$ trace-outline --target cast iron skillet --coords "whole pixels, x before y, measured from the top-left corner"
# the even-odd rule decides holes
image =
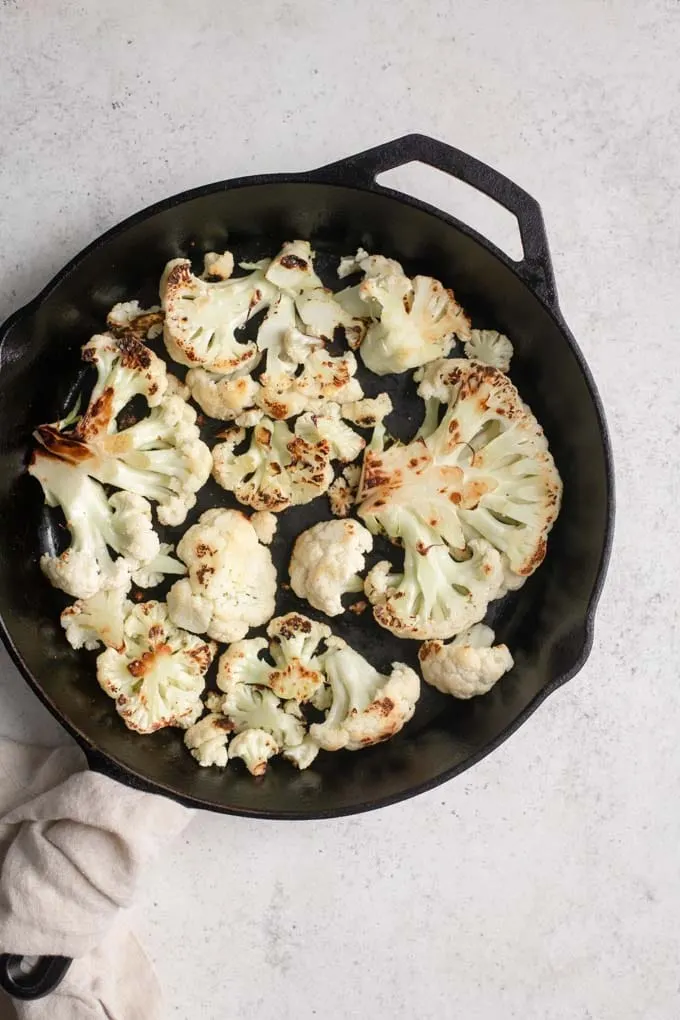
[[[410,135],[309,173],[240,178],[192,190],[146,209],[105,234],[74,259],[33,302],[13,315],[0,330],[0,613],[3,639],[28,684],[84,749],[91,767],[134,787],[170,796],[187,805],[262,818],[317,819],[358,812],[390,804],[436,786],[474,764],[511,734],[549,694],[580,670],[591,648],[594,612],[608,561],[613,521],[613,470],[603,411],[592,378],[559,310],[541,211],[535,200],[508,179],[457,149],[421,135]],[[38,567],[39,552],[60,543],[60,528],[43,507],[38,486],[24,473],[31,434],[37,423],[58,419],[69,405],[80,372],[79,346],[100,329],[111,304],[137,296],[152,303],[161,269],[168,259],[229,247],[250,258],[273,253],[281,241],[296,237],[311,238],[328,283],[338,256],[362,247],[399,258],[409,272],[426,272],[452,285],[476,324],[504,330],[516,344],[511,376],[544,427],[564,482],[564,503],[540,571],[496,609],[492,623],[514,654],[516,666],[486,697],[463,703],[426,689],[414,719],[396,740],[361,753],[322,754],[308,771],[299,773],[279,761],[257,782],[236,766],[227,772],[196,768],[176,730],[145,737],[129,734],[93,678],[92,654],[70,650],[57,621],[65,600],[47,584]],[[467,226],[429,205],[376,184],[376,174],[416,160],[473,185],[517,216],[525,257],[516,263]],[[396,659],[414,664],[418,644],[395,639],[364,616],[346,613],[333,626],[380,669]],[[385,380],[361,376],[369,394],[388,386],[398,410],[387,424],[405,439],[416,430],[423,410],[410,381],[396,377]],[[283,579],[293,537],[313,522],[331,516],[324,498],[283,514],[273,553]],[[45,995],[64,966],[27,981],[7,966],[0,982],[15,995]],[[188,524],[209,504],[236,505],[211,482]],[[303,608],[283,589],[276,610]]]

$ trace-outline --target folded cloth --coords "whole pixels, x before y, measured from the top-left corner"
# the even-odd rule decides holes
[[[55,992],[43,999],[13,1003],[18,1020],[161,1020],[161,992],[150,961],[120,915],[130,903],[151,859],[186,826],[193,812],[167,799],[123,786],[100,774],[88,770],[82,753],[76,748],[45,750],[0,739],[0,951],[30,956],[53,955],[72,957],[76,960]]]

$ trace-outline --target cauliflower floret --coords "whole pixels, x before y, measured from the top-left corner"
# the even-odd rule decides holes
[[[161,543],[158,552],[154,558],[132,573],[132,580],[137,587],[146,588],[156,587],[162,583],[166,575],[184,575],[187,571],[186,566],[170,554],[175,550],[170,543]]]
[[[339,638],[333,638],[328,642],[329,648],[324,663],[333,698],[331,706],[323,723],[312,724],[309,733],[310,738],[325,750],[333,751],[341,749],[356,750],[387,740],[399,732],[412,717],[420,694],[420,680],[416,672],[402,663],[393,663],[390,677],[382,675],[364,658]]]
[[[206,642],[174,626],[169,619],[166,604],[151,601],[133,606],[125,619],[124,630],[124,650],[108,648],[97,658],[97,678],[103,690],[116,701],[116,709],[128,727],[140,733],[150,733],[167,726],[190,727],[204,710],[200,697],[204,687],[204,678],[216,651],[215,642]]]
[[[363,583],[360,573],[364,569],[366,553],[372,550],[373,540],[369,531],[355,520],[331,520],[316,524],[299,535],[294,546],[289,568],[292,588],[297,596],[306,600],[315,608],[329,616],[341,615],[345,610],[340,599],[345,593],[363,591]]]
[[[193,275],[190,260],[177,258],[168,263],[161,281],[161,303],[165,313],[164,338],[168,352],[174,360],[191,367],[201,366],[216,373],[227,374],[252,361],[256,351],[255,343],[238,341],[234,332],[246,324],[248,318],[269,305],[277,295],[277,289],[266,280],[261,268],[245,276],[211,282]]]
[[[343,418],[363,428],[371,428],[382,422],[384,418],[392,412],[393,406],[390,396],[384,392],[373,398],[365,398],[356,402],[346,403],[342,406],[341,413]]]
[[[203,767],[215,766],[223,768],[227,766],[229,757],[227,747],[229,737],[233,730],[233,724],[221,714],[210,713],[187,729],[184,738],[185,745],[190,751],[195,760]]]
[[[228,491],[232,491],[240,502],[257,510],[267,510],[276,513],[290,506],[305,504],[327,491],[333,478],[330,443],[320,436],[318,430],[307,429],[307,438],[301,437],[299,419],[293,433],[284,421],[275,421],[265,418],[254,428],[250,448],[244,453],[236,455],[233,448],[241,441],[241,433],[235,433],[213,449],[213,474],[217,482]]]
[[[467,549],[468,559],[456,561],[433,529],[414,525],[411,517],[405,517],[397,527],[388,529],[391,535],[401,535],[405,546],[403,573],[392,573],[390,562],[380,561],[366,576],[365,593],[373,608],[374,617],[379,624],[399,637],[415,639],[450,637],[483,618],[490,601],[498,597],[504,579],[500,556],[485,540],[471,540]]]
[[[41,483],[47,505],[62,508],[71,536],[71,545],[57,557],[45,552],[40,561],[41,569],[54,586],[79,599],[87,599],[103,590],[128,586],[131,572],[158,555],[159,541],[151,522],[151,508],[146,500],[128,493],[116,493],[108,499],[103,488],[75,463],[52,456],[40,449],[35,449],[28,471]],[[114,562],[109,549],[119,555]]]
[[[361,357],[368,368],[377,374],[399,373],[425,364],[449,353],[457,337],[468,339],[470,326],[468,318],[458,303],[452,290],[445,289],[439,281],[426,276],[417,276],[412,280],[403,275],[391,272],[384,275],[367,277],[360,287],[361,296],[374,311],[374,317],[378,320],[371,325],[361,346]]]
[[[267,631],[270,640],[269,651],[276,668],[269,672],[267,684],[279,697],[297,702],[309,701],[324,679],[321,661],[316,654],[320,642],[330,638],[331,632],[327,626],[296,613],[291,613],[270,621]]]
[[[269,650],[273,665],[261,658],[261,654],[267,647],[267,642],[261,638],[233,642],[220,658],[217,680],[217,686],[228,694],[243,684],[269,688],[281,698],[299,702],[311,700],[315,692],[323,683],[322,665],[317,653],[320,642],[330,637],[330,628],[296,613],[291,613],[272,620],[266,630],[270,639]]]
[[[305,735],[305,724],[294,713],[284,707],[272,690],[245,684],[238,684],[223,697],[219,710],[233,723],[237,733],[250,729],[261,729],[272,735],[279,749],[299,746]]]
[[[255,398],[256,403],[272,418],[282,420],[299,414],[306,410],[324,411],[329,400],[339,404],[359,401],[363,396],[363,390],[358,380],[354,378],[357,368],[356,357],[350,352],[337,356],[329,355],[324,349],[309,349],[306,353],[302,372],[296,376],[297,364],[280,357],[271,370],[269,356],[266,373],[261,377],[262,385]]]
[[[222,253],[209,252],[204,255],[204,278],[215,280],[215,279],[226,280],[232,276],[234,268],[234,258],[232,252],[226,251]]]
[[[336,477],[329,489],[329,499],[331,511],[334,516],[343,518],[349,516],[352,505],[355,503],[361,474],[361,466],[354,464],[349,464],[343,470],[341,474]]]
[[[256,367],[259,356],[256,351],[253,359],[231,373],[226,375],[219,375],[202,368],[191,368],[187,374],[186,379],[192,397],[206,415],[217,420],[230,421],[236,419],[247,410],[252,408],[260,387],[249,373]]]
[[[513,658],[505,644],[493,646],[495,636],[492,629],[482,624],[477,624],[456,637],[448,646],[438,641],[427,641],[419,649],[419,658],[424,680],[445,694],[450,694],[457,698],[466,699],[487,693],[501,677],[514,666]]]
[[[542,429],[507,377],[496,369],[463,359],[441,361],[427,376],[431,392],[449,393],[449,403],[441,422],[429,436],[382,451],[374,442],[365,454],[359,497],[359,514],[372,532],[387,530],[391,537],[399,537],[393,529],[407,517],[411,517],[410,533],[427,525],[434,533],[433,541],[442,541],[462,554],[469,537],[482,537],[506,557],[510,571],[528,577],[545,556],[547,536],[559,511],[562,485]]]
[[[64,629],[68,643],[75,649],[84,648],[91,651],[101,644],[121,651],[124,646],[124,620],[133,606],[127,598],[129,582],[123,586],[101,591],[87,599],[80,599],[63,610],[60,617],[61,624]]]
[[[366,277],[382,277],[392,274],[403,275],[403,268],[399,262],[381,255],[370,255],[364,248],[359,248],[354,256],[341,257],[337,272],[338,278],[344,278],[357,272],[363,272]]]
[[[323,413],[317,414],[309,412],[301,416],[296,423],[296,434],[311,443],[322,441],[329,443],[331,459],[337,459],[344,463],[352,462],[360,455],[366,444],[364,439],[356,433],[340,419],[340,409],[337,404],[329,403],[324,408]]]
[[[234,737],[228,749],[229,759],[241,758],[252,776],[261,776],[266,772],[268,761],[273,755],[277,754],[280,748],[276,741],[270,733],[262,729],[251,728],[242,731]]]
[[[115,304],[107,315],[107,329],[116,336],[131,336],[140,341],[147,339],[151,341],[162,334],[164,314],[158,305],[146,309],[142,309],[137,300]]]
[[[283,757],[301,771],[307,769],[311,765],[318,755],[320,749],[318,744],[307,735],[300,744],[294,747],[283,750]]]
[[[268,546],[272,543],[277,529],[278,521],[277,516],[267,511],[257,511],[251,515],[250,522],[254,529],[261,543]]]
[[[313,253],[309,242],[305,240],[295,240],[284,244],[281,250],[270,263],[265,274],[267,280],[282,291],[288,294],[296,295],[303,291],[318,288],[323,286],[313,267]]]
[[[513,352],[513,345],[505,335],[493,330],[479,330],[473,329],[470,333],[470,339],[465,343],[464,348],[465,355],[470,359],[492,366],[505,373],[509,370]]]
[[[248,519],[239,511],[212,508],[201,515],[197,524],[188,529],[178,544],[177,554],[189,567],[189,576],[175,583],[166,597],[171,617],[177,625],[196,633],[206,633],[216,640],[228,642],[243,638],[250,627],[258,626],[270,619],[274,611],[276,588],[276,572],[269,550],[259,542],[256,532]]]
[[[97,380],[93,388],[88,407],[75,428],[75,434],[86,441],[94,438],[100,433],[114,432],[116,428],[116,417],[136,395],[143,395],[151,408],[160,405],[167,387],[167,374],[164,362],[141,342],[130,335],[115,336],[103,334],[92,337],[90,341],[82,347],[82,359],[96,367]]]

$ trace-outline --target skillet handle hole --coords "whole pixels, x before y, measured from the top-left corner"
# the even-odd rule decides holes
[[[513,260],[518,262],[525,258],[517,218],[505,207],[472,186],[442,171],[415,160],[377,175],[376,182],[381,186],[396,190],[424,201],[446,212],[472,228],[494,244]]]

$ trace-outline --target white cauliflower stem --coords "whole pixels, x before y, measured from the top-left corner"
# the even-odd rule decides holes
[[[291,587],[297,596],[305,599],[315,608],[330,616],[335,616],[345,612],[341,599],[345,593],[363,591],[363,581],[359,575],[364,568],[364,554],[372,550],[373,540],[369,531],[354,520],[332,520],[317,524],[303,532],[296,540],[290,563]]]
[[[458,635],[448,646],[438,641],[427,641],[420,647],[419,656],[423,677],[427,683],[444,693],[463,699],[486,694],[501,677],[513,667],[513,658],[505,644],[493,646],[494,631],[481,623]]]
[[[104,691],[116,701],[116,709],[129,728],[141,733],[150,733],[167,726],[190,727],[204,710],[200,697],[204,687],[204,678],[216,651],[214,642],[206,642],[174,626],[168,616],[167,608],[163,603],[147,602],[132,607],[125,620],[123,651],[108,647],[97,659],[97,678]]]
[[[413,716],[420,693],[420,679],[413,670],[401,663],[394,663],[389,677],[379,673],[360,655],[339,638],[333,638],[328,642],[329,646],[324,662],[332,693],[332,703],[323,723],[312,724],[309,737],[324,749],[331,751],[342,749],[357,750],[386,740],[397,734]]]
[[[273,615],[276,589],[276,573],[269,550],[259,542],[256,532],[249,520],[240,511],[213,509],[202,514],[197,524],[188,529],[178,544],[177,554],[188,566],[189,576],[175,583],[168,594],[167,600],[171,617],[177,625],[196,633],[205,633],[218,641],[236,641],[244,637],[249,628],[264,623]]]

